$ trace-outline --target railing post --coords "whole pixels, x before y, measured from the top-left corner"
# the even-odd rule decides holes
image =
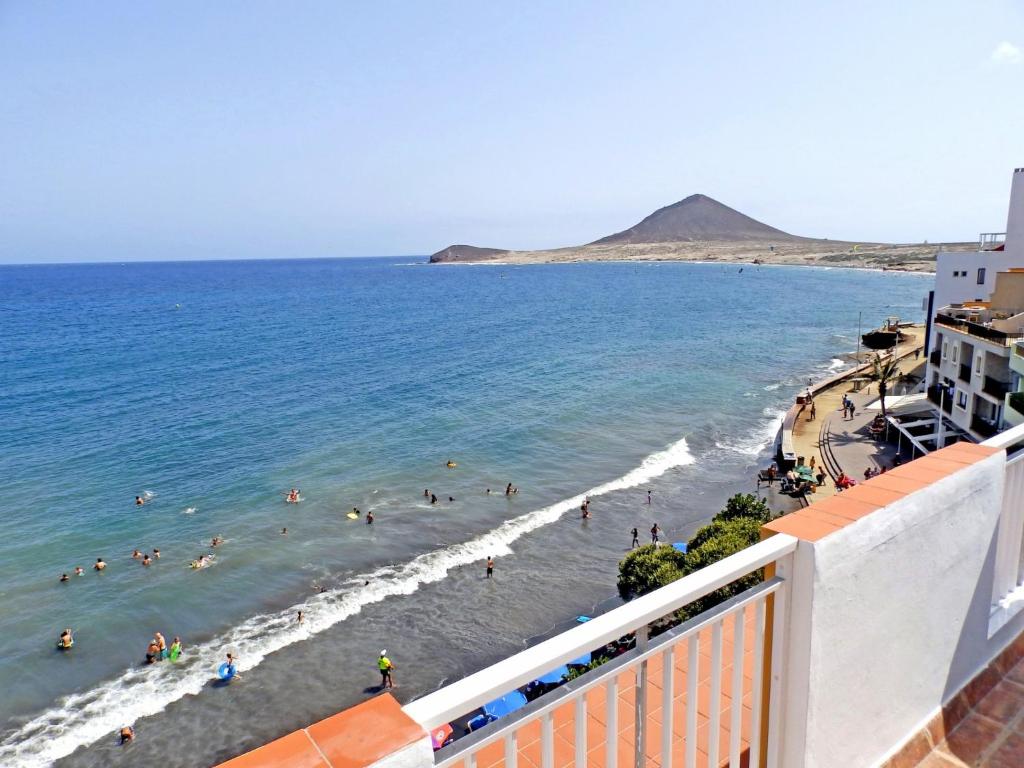
[[[792,585],[794,556],[791,554],[779,559],[773,564],[766,567],[766,578],[777,577],[784,581],[776,592],[768,596],[766,603],[766,629],[764,643],[765,668],[762,689],[762,710],[768,715],[762,717],[761,756],[760,764],[768,768],[779,768],[781,764],[782,741],[783,699],[785,692],[785,659],[787,652],[787,633]]]
[[[635,750],[635,768],[644,768],[646,757],[646,737],[647,691],[647,661],[645,660],[638,665],[636,673],[634,738]],[[636,630],[636,647],[638,654],[646,651],[648,647],[649,633],[647,624]]]

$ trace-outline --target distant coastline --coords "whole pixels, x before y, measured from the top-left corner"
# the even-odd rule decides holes
[[[617,245],[589,245],[572,248],[532,251],[478,249],[462,252],[455,245],[430,257],[430,264],[520,265],[529,264],[613,262],[690,262],[747,265],[785,265],[869,269],[930,274],[935,272],[935,255],[938,250],[976,250],[976,243],[868,244],[859,244],[831,241],[814,241],[805,244],[788,243],[784,245],[745,242],[665,243]]]
[[[451,245],[431,255],[429,263],[491,263],[522,264],[621,261],[680,261],[740,264],[781,264],[862,268],[909,272],[934,272],[936,250],[975,250],[975,243],[929,243],[895,244],[813,238],[794,235],[756,220],[705,195],[696,194],[654,212],[632,227],[583,245],[543,250],[515,250],[459,244]]]

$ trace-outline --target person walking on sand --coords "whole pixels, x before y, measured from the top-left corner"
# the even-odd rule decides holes
[[[381,689],[394,688],[392,676],[392,672],[395,668],[392,662],[387,656],[387,650],[383,648],[380,652],[378,662],[378,668],[381,674]]]
[[[486,578],[489,579],[493,578],[494,562],[493,557],[489,555],[486,562]]]
[[[638,535],[638,528],[634,527],[631,532],[632,538],[630,549],[640,546]]]
[[[660,529],[657,523],[652,526],[651,531],[652,544],[656,546],[659,542]]]
[[[652,491],[648,489],[647,494],[647,499],[646,503],[651,506],[652,500]]]

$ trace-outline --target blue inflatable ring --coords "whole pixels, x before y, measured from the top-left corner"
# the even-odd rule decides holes
[[[236,673],[236,666],[227,662],[223,662],[218,669],[218,676],[223,680],[230,680]]]

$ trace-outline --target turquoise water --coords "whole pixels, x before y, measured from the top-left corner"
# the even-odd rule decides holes
[[[398,656],[402,700],[489,661],[614,593],[615,565],[631,529],[659,522],[671,539],[684,538],[732,492],[752,489],[752,469],[766,455],[782,409],[808,378],[824,376],[855,346],[858,310],[872,326],[888,314],[918,321],[928,281],[921,276],[849,270],[656,263],[513,266],[429,266],[410,258],[353,260],[0,267],[0,370],[4,384],[0,417],[0,724],[0,764],[125,764],[152,759],[163,765],[208,765],[358,700],[373,681],[372,660],[381,646]],[[182,636],[187,650],[179,664],[141,665],[153,631]],[[217,663],[229,648],[240,655],[245,684],[224,689],[210,685]],[[127,751],[111,747],[112,732],[133,721],[141,738]],[[498,584],[481,584],[480,564],[489,554],[498,557]],[[63,626],[75,628],[76,648],[62,655],[52,646]],[[576,511],[584,494],[593,495],[595,518],[581,525]],[[130,554],[157,547],[163,557],[145,569]],[[377,516],[373,527],[344,517],[354,505]],[[216,552],[213,566],[196,572],[186,564],[203,552]],[[300,487],[304,501],[288,506],[282,493]],[[102,555],[110,567],[100,575],[89,568]],[[509,499],[500,491],[511,481],[520,491]],[[147,491],[150,503],[136,508],[133,498]],[[441,499],[433,506],[422,495],[426,487]]]

